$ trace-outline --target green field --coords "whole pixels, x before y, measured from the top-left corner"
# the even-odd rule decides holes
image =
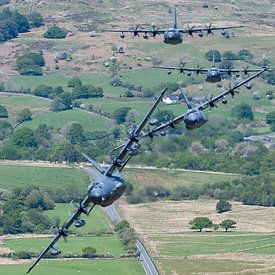
[[[23,125],[29,127],[33,129],[37,128],[41,124],[46,124],[51,127],[57,130],[69,125],[74,122],[82,124],[85,129],[91,131],[106,129],[110,129],[110,128],[114,127],[114,123],[110,120],[96,114],[79,110],[67,110],[67,111],[55,113],[50,113],[41,115],[34,117],[32,121],[25,122]]]
[[[75,233],[85,234],[106,233],[111,233],[113,232],[110,226],[110,224],[103,209],[99,206],[95,207],[89,216],[83,216],[83,217],[86,221],[86,225],[81,228],[75,228],[73,225],[69,230]],[[51,218],[55,217],[61,219],[61,224],[69,218],[69,214],[74,212],[76,210],[74,206],[69,204],[56,204],[56,207],[52,210],[45,211],[44,214],[45,214]]]
[[[6,189],[10,189],[15,187],[26,186],[40,186],[44,188],[60,188],[74,184],[80,187],[83,191],[86,189],[89,182],[89,178],[87,174],[80,170],[70,167],[55,167],[57,168],[49,167],[44,167],[26,166],[18,164],[6,164],[0,163],[0,187]]]
[[[122,244],[116,235],[110,236],[102,236],[98,237],[94,236],[84,237],[78,237],[68,236],[68,242],[65,242],[61,239],[56,246],[61,249],[63,254],[67,254],[68,253],[72,254],[76,253],[82,255],[82,249],[89,246],[96,248],[97,254],[104,254],[108,253],[114,256],[119,256],[126,252]],[[31,252],[40,253],[51,240],[51,238],[34,238],[32,239],[21,239],[11,240],[5,241],[5,246],[11,249],[16,252],[22,251],[22,250]]]
[[[275,235],[273,234],[263,236],[255,233],[253,235],[252,233],[247,235],[245,234],[240,235],[236,233],[235,234],[230,232],[222,234],[220,232],[216,233],[214,232],[209,235],[209,233],[201,233],[197,232],[193,234],[188,234],[180,235],[175,238],[175,236],[171,237],[157,237],[153,239],[160,240],[160,252],[162,255],[177,256],[186,256],[208,254],[231,253],[246,253],[269,254],[275,254]]]
[[[255,270],[255,269],[259,269],[258,272],[262,272],[259,270],[264,267],[263,263],[256,262],[250,261],[226,260],[220,260],[210,259],[212,260],[202,259],[191,260],[184,258],[180,260],[178,259],[161,259],[161,269],[167,274],[171,274],[171,271],[177,274],[183,274],[187,275],[196,274],[214,274],[219,273],[228,272],[236,274],[240,274],[240,272],[247,272],[243,274],[261,274],[259,273],[246,273],[251,272]]]
[[[108,260],[104,259],[93,259],[89,260],[83,260],[57,261],[42,261],[32,272],[32,274],[37,275],[61,275],[76,274],[89,275],[93,274],[100,275],[139,275],[144,273],[138,260],[126,259],[127,260],[121,259]],[[27,265],[25,264],[23,265],[0,265],[0,274],[7,275],[20,275],[25,274],[31,264]]]

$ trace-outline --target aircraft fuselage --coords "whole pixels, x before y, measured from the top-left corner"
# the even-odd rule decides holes
[[[207,72],[205,81],[212,83],[220,82],[221,80],[221,75],[220,71],[216,68],[210,68]]]
[[[121,177],[119,173],[117,173],[111,176],[104,176],[101,180],[100,182],[96,181],[90,184],[88,188],[88,195],[90,199],[94,204],[99,205],[103,207],[109,206],[110,205],[122,195],[126,187],[126,185],[125,180]]]
[[[183,41],[183,37],[182,33],[180,33],[177,29],[171,28],[169,29],[167,29],[164,33],[164,43],[174,45],[181,44]]]
[[[195,108],[191,109],[189,109],[184,115],[183,122],[184,120],[185,125],[188,130],[191,130],[199,128],[208,121],[207,116],[201,111]]]

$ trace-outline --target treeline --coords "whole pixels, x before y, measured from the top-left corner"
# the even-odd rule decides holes
[[[39,27],[43,24],[43,20],[42,16],[38,13],[33,13],[29,15],[29,17],[20,13],[17,10],[13,11],[8,8],[5,8],[0,11],[0,43],[17,37],[19,33],[21,33],[28,32],[31,26],[35,27]]]
[[[202,196],[222,200],[233,200],[242,202],[246,205],[257,205],[270,207],[271,206],[275,206],[275,188],[272,177],[260,175],[261,176],[250,176],[242,177],[230,181],[211,184],[191,185],[179,185],[172,188],[168,186],[159,185],[155,185],[143,187],[135,187],[132,183],[128,183],[129,186],[126,193],[128,203],[139,203],[157,201],[157,200],[166,199],[179,201],[180,200],[195,200]]]

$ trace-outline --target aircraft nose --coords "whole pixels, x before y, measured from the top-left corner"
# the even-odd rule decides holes
[[[95,192],[91,193],[90,194],[91,199],[94,204],[100,204],[102,201],[102,197],[99,193]]]

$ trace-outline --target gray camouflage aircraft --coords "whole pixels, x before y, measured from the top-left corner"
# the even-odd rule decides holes
[[[139,153],[140,142],[143,138],[148,137],[153,138],[158,132],[162,135],[166,134],[165,129],[170,127],[174,128],[176,124],[183,122],[188,130],[197,129],[207,122],[207,117],[202,111],[207,108],[216,107],[216,103],[222,101],[225,105],[227,101],[224,97],[229,94],[233,95],[238,92],[235,90],[247,83],[267,70],[266,68],[252,76],[220,94],[193,108],[184,94],[184,98],[188,108],[185,113],[159,126],[157,121],[152,116],[155,110],[161,101],[167,89],[165,88],[141,122],[139,126],[131,131],[130,136],[125,144],[116,149],[121,149],[110,166],[106,169],[85,154],[83,155],[94,169],[89,171],[93,174],[94,180],[88,187],[86,196],[79,204],[76,210],[71,216],[67,222],[59,229],[57,234],[34,262],[27,272],[28,274],[35,267],[45,254],[49,252],[53,255],[58,255],[62,251],[54,246],[62,236],[65,240],[69,233],[69,229],[72,224],[78,228],[85,225],[85,220],[81,218],[81,214],[89,215],[93,208],[97,205],[104,207],[111,205],[115,201],[122,196],[126,187],[125,181],[121,174],[122,171],[131,158]],[[154,128],[144,131],[147,122]]]
[[[216,27],[212,27],[212,22],[207,26],[200,28],[196,28],[195,26],[191,26],[191,28],[188,24],[186,29],[180,28],[177,27],[177,21],[176,8],[174,8],[173,17],[173,27],[165,29],[157,28],[154,26],[150,29],[143,29],[138,25],[133,29],[107,29],[102,31],[107,32],[112,32],[121,33],[120,38],[125,39],[125,33],[133,33],[134,37],[139,36],[140,32],[142,34],[144,39],[148,39],[150,34],[154,39],[158,35],[164,35],[164,43],[174,45],[181,44],[183,41],[183,35],[185,34],[189,35],[193,37],[193,34],[196,33],[201,37],[205,36],[204,35],[204,31],[207,35],[211,34],[214,35],[213,31],[218,30],[222,30],[222,35],[225,35],[225,29],[232,29],[241,28],[244,26],[232,26]]]
[[[192,72],[197,74],[206,74],[205,82],[206,81],[212,83],[216,83],[221,81],[223,76],[225,75],[232,76],[233,74],[237,77],[240,77],[241,74],[246,75],[247,75],[252,72],[258,72],[262,70],[262,68],[256,69],[249,69],[249,66],[246,66],[241,69],[220,69],[216,67],[215,60],[214,51],[213,53],[213,60],[212,58],[213,66],[210,68],[204,68],[199,66],[198,64],[196,68],[186,68],[184,67],[186,62],[183,62],[179,67],[159,66],[153,66],[153,68],[156,68],[168,70],[168,74],[170,75],[172,70],[178,70],[179,72],[184,74],[186,71],[188,76],[191,76]],[[275,70],[273,69],[268,69],[271,70]]]

